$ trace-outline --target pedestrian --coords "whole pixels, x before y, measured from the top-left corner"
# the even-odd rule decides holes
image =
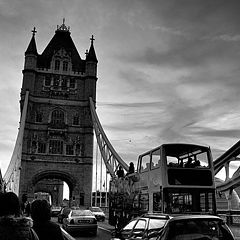
[[[135,163],[131,162],[130,161],[128,174],[131,174],[135,172],[134,165],[134,164]]]
[[[33,229],[32,226],[32,220],[29,218],[24,217],[20,216],[21,209],[20,208],[20,202],[16,194],[12,192],[5,192],[7,193],[2,193],[0,196],[0,239],[3,240],[39,240],[39,239],[36,233]]]
[[[49,203],[45,200],[36,200],[32,202],[31,207],[31,216],[33,220],[33,228],[36,232],[39,237],[39,240],[64,240],[61,229],[59,225],[51,221],[51,208]]]
[[[123,178],[124,176],[124,171],[120,165],[118,170],[117,173],[118,178]]]

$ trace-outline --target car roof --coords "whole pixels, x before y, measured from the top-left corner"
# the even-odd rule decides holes
[[[168,219],[171,217],[167,214],[159,213],[146,213],[142,215],[139,217],[150,218],[159,218],[164,219]]]
[[[170,221],[181,220],[197,219],[206,219],[219,220],[223,220],[219,217],[214,215],[205,215],[197,214],[195,215],[185,215],[173,216],[170,220]]]

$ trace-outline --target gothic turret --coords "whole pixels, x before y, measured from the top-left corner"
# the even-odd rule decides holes
[[[32,38],[25,53],[25,59],[24,70],[34,70],[36,69],[37,61],[37,56],[38,56],[36,44],[35,39],[35,35],[36,31],[35,26],[32,32],[33,32]]]
[[[90,48],[87,54],[86,55],[86,75],[88,76],[92,76],[96,77],[97,73],[97,65],[98,61],[96,56],[93,44],[94,38],[92,34],[91,40],[90,38],[91,42]]]
[[[97,65],[98,61],[96,56],[93,44],[94,39],[93,34],[92,37],[89,39],[91,40],[91,44],[89,49],[90,50],[86,52],[86,58],[85,62],[86,66],[85,70],[86,78],[85,83],[86,89],[85,96],[87,100],[90,96],[95,102],[96,98],[96,90],[97,72]]]

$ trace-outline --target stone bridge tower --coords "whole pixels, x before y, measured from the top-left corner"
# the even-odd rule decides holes
[[[35,36],[36,31],[34,27],[32,38],[25,53],[25,60],[21,93],[20,107],[22,111],[26,90],[29,90],[29,100],[23,140],[20,177],[19,196],[28,195],[29,200],[33,199],[34,193],[42,189],[43,182],[65,181],[69,187],[71,204],[89,206],[91,203],[92,181],[93,149],[93,127],[91,117],[89,101],[90,96],[96,102],[97,60],[93,43],[94,39],[92,35],[89,51],[88,49],[84,61],[80,56],[70,35],[70,28],[63,22],[62,26],[58,26],[53,37],[45,49],[42,54],[38,54],[36,45]],[[52,191],[53,187],[47,188],[47,184],[44,189],[53,195]]]

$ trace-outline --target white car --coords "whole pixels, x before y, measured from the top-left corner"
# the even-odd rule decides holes
[[[99,207],[90,207],[89,210],[91,211],[98,221],[105,221],[105,214],[101,208]]]
[[[71,209],[69,213],[66,218],[63,219],[63,226],[62,224],[63,229],[70,233],[71,232],[75,233],[84,232],[92,232],[94,236],[95,235],[97,234],[98,225],[95,217],[90,210],[75,209]]]

